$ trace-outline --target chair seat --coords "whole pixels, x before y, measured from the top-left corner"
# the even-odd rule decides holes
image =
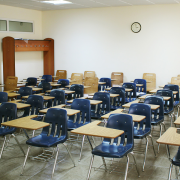
[[[144,130],[142,129],[137,129],[135,126],[134,128],[134,137],[135,139],[139,139],[143,138],[149,134],[150,134],[151,130],[150,128],[145,128]]]
[[[43,120],[43,116],[39,116],[34,118],[31,120],[42,121]]]
[[[1,129],[0,127],[0,136],[4,136],[5,135],[14,133],[16,130],[16,128],[6,128],[2,127]]]
[[[179,101],[174,101],[174,106],[175,106],[179,105]]]
[[[136,98],[125,98],[125,102],[128,103],[136,100]]]
[[[121,145],[117,146],[116,144],[110,145],[108,144],[110,143],[107,143],[103,142],[103,143],[96,147],[92,150],[92,154],[99,156],[107,157],[112,158],[120,158],[127,154],[133,150],[133,145],[131,144],[129,144],[125,146]]]
[[[88,122],[82,123],[84,122],[78,123],[72,123],[74,122],[70,120],[69,119],[67,123],[68,123],[67,127],[68,125],[68,130],[73,130],[80,127],[85,125],[90,123]]]
[[[65,136],[61,136],[60,138],[56,136],[56,137],[51,136],[53,135],[48,136],[45,134],[41,134],[37,136],[30,139],[26,141],[26,144],[33,146],[40,147],[51,147],[56,145],[60,143],[62,143],[66,141],[66,137]]]
[[[164,121],[164,118],[163,117],[159,117],[159,119],[154,118],[152,119],[151,120],[151,125],[156,125]]]
[[[124,108],[121,106],[117,106],[111,105],[110,108],[111,110],[122,109]]]
[[[171,113],[175,110],[172,108],[168,109],[164,108],[164,114],[166,115]]]
[[[177,153],[172,160],[172,164],[178,166],[180,166],[180,154],[179,149]]]

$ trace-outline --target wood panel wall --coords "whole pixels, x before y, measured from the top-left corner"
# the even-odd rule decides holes
[[[3,69],[4,83],[7,76],[15,76],[15,52],[28,51],[43,51],[44,55],[44,74],[47,75],[54,75],[54,40],[50,38],[47,38],[43,40],[16,40],[12,37],[11,37],[7,36],[9,37],[4,37],[2,41],[3,57]]]

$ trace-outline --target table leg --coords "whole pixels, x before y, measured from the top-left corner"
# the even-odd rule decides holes
[[[89,142],[91,149],[92,151],[93,149],[93,147],[91,142],[89,138],[89,136],[87,136],[87,138]]]
[[[172,160],[170,156],[170,154],[169,145],[166,145],[167,155],[168,158],[171,163]]]
[[[95,113],[97,113],[98,105],[97,103],[95,106]]]

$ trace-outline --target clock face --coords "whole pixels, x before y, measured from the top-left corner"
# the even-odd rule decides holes
[[[131,30],[135,33],[136,33],[140,32],[141,28],[141,24],[137,22],[134,22],[131,26]]]

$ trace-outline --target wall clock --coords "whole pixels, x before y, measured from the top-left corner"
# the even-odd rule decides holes
[[[141,24],[137,22],[134,22],[131,26],[131,28],[132,32],[137,33],[141,31]]]

